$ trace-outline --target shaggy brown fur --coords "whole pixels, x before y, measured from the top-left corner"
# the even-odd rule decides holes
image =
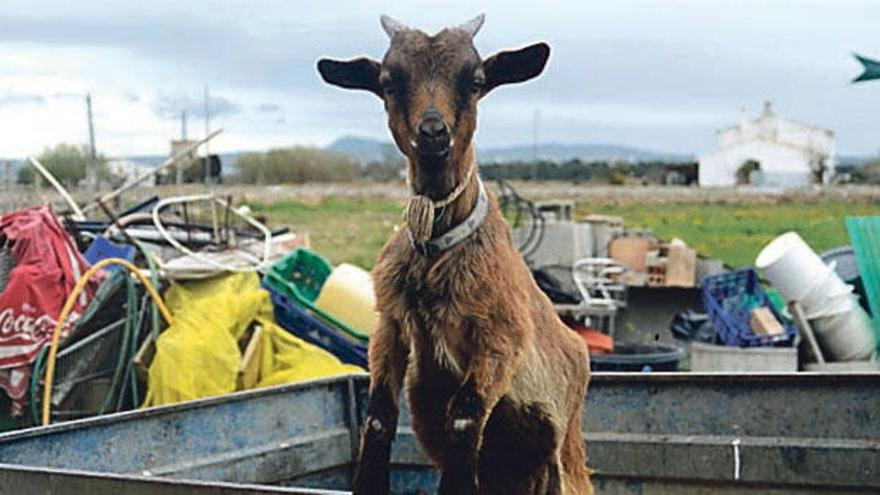
[[[406,230],[398,231],[385,246],[373,271],[381,320],[370,341],[371,391],[354,489],[357,495],[388,493],[389,454],[397,424],[399,392],[405,388],[415,433],[428,457],[441,471],[439,494],[591,494],[580,423],[589,374],[588,354],[582,342],[558,319],[550,301],[537,286],[516,249],[494,198],[490,198],[490,210],[482,226],[464,241],[433,257],[416,250]],[[550,50],[544,43],[481,60],[473,47],[474,21],[462,28],[445,30],[433,36],[392,23],[382,20],[393,42],[382,64],[364,58],[345,62],[321,60],[318,67],[327,82],[350,88],[368,89],[383,98],[389,115],[389,126],[401,151],[408,156],[413,192],[437,199],[447,195],[465,176],[474,159],[471,141],[476,124],[476,102],[495,86],[531,79],[542,71]],[[438,213],[433,228],[436,237],[463,221],[473,209],[479,189],[475,175],[457,201]],[[447,129],[445,137],[424,136],[423,128],[439,112]]]

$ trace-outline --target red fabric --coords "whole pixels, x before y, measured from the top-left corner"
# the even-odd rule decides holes
[[[0,235],[10,240],[10,250],[15,264],[9,275],[8,284],[0,296],[0,369],[19,367],[32,361],[42,346],[48,343],[62,307],[77,281],[89,266],[80,254],[54,214],[48,206],[37,206],[0,217]],[[75,303],[71,313],[62,329],[61,338],[65,336],[86,307],[94,292],[95,282],[87,286]],[[16,392],[6,387],[6,380],[0,380],[0,386],[14,396]]]

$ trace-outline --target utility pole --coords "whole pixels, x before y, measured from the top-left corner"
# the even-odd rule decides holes
[[[183,184],[183,175],[185,164],[185,162],[181,162],[176,164],[174,168],[175,172],[175,185],[179,187]],[[187,130],[186,111],[185,109],[181,111],[181,146],[185,146],[184,142],[186,141],[187,137]],[[172,156],[174,152],[172,148]]]
[[[90,93],[86,95],[86,99],[88,123],[90,150],[89,163],[87,164],[86,177],[87,187],[90,195],[94,196],[98,190],[98,176],[96,151],[91,97]]]
[[[210,96],[207,84],[204,89],[204,106],[205,128],[205,136],[209,135],[210,131],[210,113],[209,102]],[[211,167],[211,157],[208,143],[206,141],[205,148],[204,177],[204,182],[205,186],[209,186],[212,183],[210,175]]]

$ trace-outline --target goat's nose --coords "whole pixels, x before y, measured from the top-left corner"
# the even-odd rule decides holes
[[[429,108],[423,112],[418,127],[418,131],[421,136],[426,138],[435,139],[441,138],[447,136],[447,127],[441,114],[435,108]]]

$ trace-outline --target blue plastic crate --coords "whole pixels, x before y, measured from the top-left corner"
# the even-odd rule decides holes
[[[97,236],[89,246],[83,256],[91,266],[104,259],[113,258],[117,258],[132,262],[136,254],[135,246],[127,245],[117,244],[102,236]],[[114,265],[103,268],[110,272],[114,272],[122,268],[118,266]]]
[[[794,325],[782,318],[759,283],[757,275],[753,269],[748,268],[705,277],[701,281],[700,295],[704,308],[712,322],[720,338],[725,345],[741,347],[772,346],[793,346],[796,330]],[[776,336],[758,336],[753,333],[749,324],[751,311],[758,307],[768,307],[784,328],[784,333]]]
[[[339,358],[342,362],[355,365],[366,369],[368,365],[366,346],[342,335],[331,327],[283,295],[266,286],[271,295],[276,322],[283,328],[292,334],[312,344],[319,346]]]

